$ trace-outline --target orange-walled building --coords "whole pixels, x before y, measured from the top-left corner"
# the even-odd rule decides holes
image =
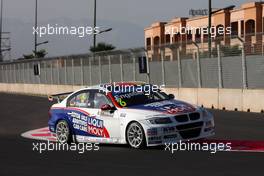
[[[264,31],[264,2],[251,2],[249,3],[242,4],[240,8],[236,9],[223,10],[213,14],[212,19],[212,27],[215,27],[217,30],[220,26],[226,28],[231,27],[231,34],[226,31],[220,37],[219,33],[216,37],[211,38],[213,39],[212,47],[216,47],[216,45],[220,43],[225,46],[239,44],[239,40],[232,36],[238,36],[243,38],[250,50],[263,50],[263,43],[264,39],[263,35]],[[160,51],[157,46],[161,46],[167,44],[179,44],[179,47],[182,52],[186,52],[186,50],[190,50],[195,49],[194,45],[188,43],[188,41],[194,41],[198,44],[200,48],[204,50],[208,49],[208,34],[204,33],[202,29],[208,28],[208,16],[198,16],[200,17],[186,18],[177,18],[173,19],[169,22],[158,22],[154,23],[149,27],[145,28],[145,44],[149,55],[156,55],[155,59],[159,55]],[[171,33],[167,32],[174,28],[181,29],[181,27],[192,27],[201,29],[201,32],[193,33],[195,32],[190,32],[186,34],[175,33]],[[172,59],[173,54],[166,49],[166,58]],[[220,38],[220,41],[215,39]]]

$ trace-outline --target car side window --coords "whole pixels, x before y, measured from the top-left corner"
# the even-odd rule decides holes
[[[89,97],[90,97],[90,93],[88,92],[82,92],[78,94],[77,94],[69,100],[68,106],[71,107],[87,108],[90,108],[91,107],[91,103]]]
[[[111,106],[113,106],[112,102],[106,97],[107,96],[101,93],[95,93],[94,98],[94,108],[96,109],[100,109],[103,105],[108,104]]]

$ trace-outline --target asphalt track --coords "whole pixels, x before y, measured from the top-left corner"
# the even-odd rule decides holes
[[[235,175],[239,176],[244,175],[263,175],[264,153],[230,152],[218,152],[214,155],[209,152],[177,152],[173,154],[165,151],[163,147],[140,150],[135,150],[122,145],[106,145],[100,146],[100,151],[86,152],[80,155],[76,152],[65,152],[59,151],[39,153],[32,150],[32,140],[23,138],[19,135],[26,131],[47,126],[48,117],[47,113],[51,104],[45,98],[16,95],[0,94],[0,137],[1,141],[0,160],[0,176],[10,175],[21,176],[39,176],[60,175],[64,176],[73,175],[79,176],[84,175],[90,175],[94,176],[103,175],[159,175],[163,176],[170,175],[199,175],[210,176]],[[235,112],[220,111],[214,110],[211,112],[215,115],[216,125],[216,139],[248,140],[264,140],[264,114]]]

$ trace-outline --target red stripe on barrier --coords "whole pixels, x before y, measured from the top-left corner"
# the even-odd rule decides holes
[[[211,143],[225,143],[223,144],[231,143],[232,152],[233,151],[249,151],[264,152],[264,141],[256,141],[238,140],[221,140],[214,139],[210,140],[199,140],[198,142],[202,143],[205,142],[210,144]]]

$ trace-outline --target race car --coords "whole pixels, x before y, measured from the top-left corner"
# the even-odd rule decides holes
[[[144,83],[134,82],[124,82],[118,83],[103,84],[86,88],[73,92],[54,95],[49,97],[52,102],[55,98],[59,101],[52,106],[49,112],[50,118],[48,123],[50,131],[57,137],[57,141],[61,143],[82,142],[119,144],[128,144],[133,148],[140,148],[148,146],[152,146],[163,145],[167,143],[173,143],[181,141],[186,141],[209,137],[215,135],[215,127],[213,115],[205,109],[182,101],[176,100],[173,94],[167,94],[156,86]],[[62,95],[67,97],[61,101]]]

